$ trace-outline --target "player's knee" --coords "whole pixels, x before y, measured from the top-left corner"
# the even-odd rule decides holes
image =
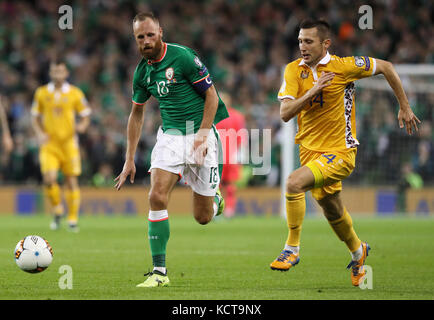
[[[162,210],[167,208],[168,200],[168,195],[158,191],[151,191],[149,194],[149,200],[151,208],[151,209],[158,210]]]
[[[71,190],[74,190],[79,188],[78,180],[77,177],[73,176],[69,176],[65,178],[66,186],[66,187]]]
[[[52,187],[56,182],[56,179],[53,178],[48,176],[44,176],[43,179],[43,184],[44,186],[50,188],[48,187]]]
[[[199,216],[195,215],[195,218],[198,223],[202,225],[206,225],[207,224],[212,220],[212,216],[210,215],[201,215]]]
[[[54,184],[44,180],[43,182],[43,186],[46,188],[51,188],[53,185]]]
[[[286,185],[286,189],[287,193],[300,193],[304,192],[303,185],[301,179],[298,178],[292,175],[291,175],[287,178]]]
[[[194,217],[197,222],[202,225],[206,225],[207,224],[211,221],[213,217],[213,213],[212,209],[210,209],[202,207],[196,207],[194,210]]]

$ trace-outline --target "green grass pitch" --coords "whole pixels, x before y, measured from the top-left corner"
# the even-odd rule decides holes
[[[198,225],[192,217],[170,216],[171,235],[168,246],[167,264],[171,286],[167,288],[138,289],[134,286],[144,280],[143,274],[151,268],[146,217],[87,217],[80,219],[81,232],[75,235],[64,230],[52,231],[47,228],[51,219],[47,216],[37,215],[29,217],[0,216],[0,299],[84,299],[227,300],[353,299],[434,299],[434,220],[430,218],[353,218],[356,230],[362,240],[367,240],[372,248],[366,264],[372,267],[373,288],[362,290],[351,285],[350,272],[345,268],[351,258],[344,244],[339,241],[324,218],[306,218],[303,226],[300,264],[288,272],[271,271],[269,267],[270,262],[279,254],[287,235],[286,221],[275,217],[249,217],[229,219],[221,218],[205,226]],[[49,241],[54,251],[53,262],[47,270],[38,274],[29,274],[20,270],[15,263],[13,253],[16,243],[25,236],[32,234],[40,235]],[[59,267],[63,265],[71,265],[73,285],[72,290],[59,288]]]

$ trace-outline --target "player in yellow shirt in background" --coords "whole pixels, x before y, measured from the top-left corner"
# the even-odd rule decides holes
[[[287,221],[289,232],[283,251],[270,265],[271,269],[286,271],[300,261],[300,235],[306,208],[305,203],[305,192],[309,190],[322,208],[325,216],[339,239],[345,243],[353,258],[347,268],[352,268],[351,277],[353,286],[359,286],[366,273],[364,266],[370,247],[359,239],[353,227],[352,219],[341,200],[342,180],[349,176],[354,168],[358,142],[356,136],[354,95],[354,81],[366,77],[383,74],[394,92],[400,106],[398,118],[400,128],[406,126],[407,134],[412,134],[420,121],[412,111],[398,75],[390,62],[368,57],[340,57],[329,54],[328,49],[331,45],[330,34],[330,27],[326,21],[305,21],[300,25],[299,46],[302,57],[288,64],[285,69],[284,78],[278,97],[281,102],[280,109],[281,119],[286,122],[297,115],[298,131],[294,141],[300,145],[300,157],[301,167],[291,173],[286,182],[286,201]]]
[[[77,133],[84,133],[90,122],[90,117],[91,110],[83,93],[79,88],[69,84],[66,80],[69,74],[65,63],[56,61],[51,63],[49,73],[51,82],[38,88],[35,93],[31,111],[32,117],[32,124],[40,144],[39,157],[45,192],[53,209],[54,219],[50,226],[54,231],[60,227],[60,219],[64,212],[62,201],[61,190],[57,181],[59,169],[64,173],[66,186],[65,198],[68,209],[67,214],[68,227],[70,231],[78,232],[78,216],[80,204],[80,191],[77,177],[81,174],[81,161]],[[76,123],[76,115],[80,116],[80,121]]]

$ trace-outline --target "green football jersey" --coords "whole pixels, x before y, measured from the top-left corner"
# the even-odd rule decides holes
[[[210,76],[206,67],[200,60],[193,50],[181,45],[169,43],[164,43],[164,52],[162,57],[157,61],[147,60],[143,58],[137,66],[133,78],[133,102],[138,105],[143,105],[151,95],[158,99],[161,115],[163,133],[170,129],[178,129],[184,136],[187,132],[191,132],[192,128],[186,129],[187,121],[189,126],[193,123],[195,133],[200,127],[203,116],[205,97],[204,91],[212,85]],[[214,120],[215,124],[229,116],[226,107],[219,96],[218,108]]]

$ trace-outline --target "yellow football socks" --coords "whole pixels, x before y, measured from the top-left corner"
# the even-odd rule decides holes
[[[68,212],[67,219],[69,223],[76,223],[78,222],[78,218],[80,205],[81,198],[79,189],[76,189],[72,190],[66,190],[65,193],[65,197],[68,208]]]
[[[61,191],[59,185],[56,183],[53,184],[48,186],[45,186],[44,189],[45,193],[48,198],[50,203],[53,208],[55,214],[58,215],[62,215],[63,213],[63,207],[61,204]]]
[[[289,229],[288,236],[286,244],[293,247],[298,247],[300,243],[301,231],[306,209],[305,197],[305,193],[292,194],[286,193],[286,209],[288,229]]]
[[[352,219],[345,207],[344,209],[344,213],[342,217],[338,219],[329,222],[332,228],[340,240],[345,242],[350,252],[354,252],[359,249],[360,245],[361,245],[361,241],[358,237],[353,228]]]

